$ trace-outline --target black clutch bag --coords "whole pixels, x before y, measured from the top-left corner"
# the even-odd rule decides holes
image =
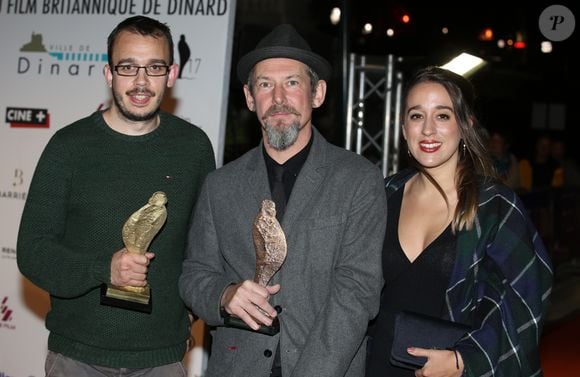
[[[390,358],[390,362],[394,365],[409,369],[421,369],[428,359],[425,357],[419,357],[411,355],[407,352],[407,347],[416,347],[428,349],[448,349],[453,347],[471,328],[466,325],[408,311],[403,311],[397,315],[395,321],[394,338]]]

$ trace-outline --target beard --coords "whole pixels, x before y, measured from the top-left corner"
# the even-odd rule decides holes
[[[134,113],[127,109],[122,100],[122,94],[117,91],[113,89],[112,93],[113,95],[113,100],[117,108],[122,116],[131,121],[137,122],[148,121],[156,117],[160,110],[160,104],[157,104],[156,108],[151,111],[147,113],[141,114]],[[129,96],[137,94],[148,94],[152,98],[156,97],[154,93],[145,89],[141,89],[137,88],[125,93]]]
[[[266,121],[263,127],[266,133],[267,140],[269,145],[274,149],[278,151],[282,151],[287,149],[295,143],[298,137],[300,130],[300,125],[298,121],[295,121],[290,124],[291,125],[285,126],[281,124],[273,125],[267,122]]]
[[[264,120],[263,127],[269,144],[274,150],[281,151],[285,150],[295,143],[301,129],[299,120],[294,121],[287,125],[282,122],[273,123],[268,121],[267,118],[271,115],[280,112],[288,113],[300,116],[300,113],[292,107],[283,105],[274,105],[268,109],[264,115]]]

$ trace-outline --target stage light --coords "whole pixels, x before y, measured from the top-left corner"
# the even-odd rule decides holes
[[[483,41],[492,41],[494,37],[494,34],[492,29],[490,28],[487,28],[483,29],[479,36],[479,39]]]
[[[330,17],[330,21],[333,25],[337,25],[340,21],[341,17],[341,12],[340,8],[336,7],[334,7],[331,11]]]
[[[466,53],[462,53],[450,61],[442,66],[440,67],[449,70],[465,77],[469,76],[481,68],[486,64],[485,60],[476,56]]]
[[[410,21],[410,16],[408,14],[404,14],[401,18],[401,21],[406,24],[408,24]]]
[[[392,28],[388,28],[386,31],[386,35],[389,37],[393,37],[394,35],[394,30]]]
[[[553,49],[553,46],[551,42],[549,41],[545,41],[541,42],[541,52],[546,54],[547,53],[551,53]]]
[[[363,27],[362,33],[367,35],[371,33],[372,33],[373,27],[371,23],[366,23]]]

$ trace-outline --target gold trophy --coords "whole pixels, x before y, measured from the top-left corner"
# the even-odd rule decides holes
[[[256,256],[256,265],[254,278],[254,282],[266,287],[275,273],[280,269],[287,255],[287,245],[285,235],[281,226],[276,218],[276,213],[275,204],[272,200],[266,199],[262,201],[260,210],[254,220],[252,232]],[[237,317],[230,315],[224,311],[223,313],[225,326],[238,328],[253,331],[247,324]],[[279,331],[279,321],[277,316],[270,326],[261,325],[257,332],[269,335],[276,335]]]
[[[123,241],[128,252],[136,254],[143,255],[147,252],[151,242],[158,233],[164,224],[167,218],[167,212],[165,206],[167,202],[167,198],[164,192],[159,191],[152,194],[147,204],[142,207],[128,218],[123,227],[122,232]],[[101,303],[107,305],[149,313],[151,312],[151,291],[148,285],[143,287],[123,286],[117,286],[110,284],[103,285],[101,293]]]

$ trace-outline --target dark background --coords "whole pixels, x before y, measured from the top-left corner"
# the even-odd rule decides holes
[[[574,107],[576,97],[573,92],[578,81],[574,63],[571,56],[578,44],[578,26],[568,39],[553,43],[553,52],[549,54],[540,53],[540,42],[545,40],[538,27],[539,16],[546,7],[555,4],[563,5],[570,9],[578,21],[577,5],[569,1],[547,2],[504,1],[468,2],[383,1],[367,0],[348,1],[339,25],[332,25],[329,18],[331,8],[337,6],[344,10],[344,1],[320,0],[239,0],[237,6],[224,163],[236,158],[258,143],[261,136],[255,115],[246,109],[242,86],[234,73],[239,57],[255,47],[259,39],[280,23],[292,23],[317,52],[329,60],[334,70],[324,106],[314,112],[314,124],[330,142],[340,146],[345,146],[345,126],[343,96],[343,52],[362,54],[383,63],[389,53],[403,59],[398,67],[406,75],[421,67],[429,65],[441,65],[462,51],[469,52],[484,58],[489,64],[470,77],[478,94],[478,116],[487,129],[502,129],[512,135],[512,149],[518,158],[531,154],[536,136],[544,132],[568,140],[568,153],[578,161],[579,150],[571,144],[578,135],[579,117]],[[563,104],[565,109],[565,130],[535,129],[531,127],[534,104]],[[526,49],[497,48],[497,39],[516,39],[518,33],[526,43]],[[485,28],[491,28],[494,33],[493,41],[482,41],[478,37]],[[367,21],[373,24],[373,32],[366,36],[360,32]],[[389,26],[397,31],[394,38],[387,38],[385,31]],[[408,14],[411,20],[407,25],[401,21],[402,14]],[[443,26],[449,27],[449,33],[445,35],[440,31]],[[343,28],[346,19],[348,27]]]
[[[578,86],[576,63],[571,58],[578,46],[579,6],[569,1],[520,1],[453,2],[348,0],[348,53],[366,54],[383,63],[389,53],[404,58],[400,67],[407,75],[419,67],[442,64],[461,51],[471,52],[486,59],[490,63],[470,77],[479,95],[479,118],[488,129],[499,129],[511,132],[513,149],[518,158],[530,157],[536,136],[545,130],[532,130],[534,104],[563,104],[566,116],[565,130],[551,132],[554,136],[564,138],[568,143],[568,149],[578,162],[580,149],[573,144],[578,139],[580,123],[576,90]],[[235,68],[240,56],[252,49],[261,38],[279,23],[292,23],[317,51],[333,64],[334,76],[330,81],[325,105],[314,112],[314,124],[334,145],[345,146],[345,122],[342,95],[343,25],[331,25],[329,19],[330,7],[342,5],[343,1],[319,0],[238,0],[230,85],[229,112],[224,162],[228,162],[258,144],[261,136],[255,115],[246,109],[241,84],[235,75]],[[566,190],[551,190],[527,194],[524,199],[530,215],[551,255],[555,276],[550,310],[547,315],[540,348],[545,377],[577,376],[580,328],[580,251],[578,247],[580,231],[580,191],[577,187]],[[576,30],[567,40],[553,43],[553,53],[541,54],[539,45],[543,39],[538,26],[539,16],[547,6],[559,3],[571,10],[576,19]],[[528,47],[522,50],[497,48],[496,41],[484,42],[477,37],[485,27],[492,28],[496,38],[514,38],[519,31]],[[375,25],[373,34],[363,37],[360,30],[367,21]],[[398,33],[396,38],[388,39],[385,35],[385,27],[393,27]],[[404,26],[399,20],[407,11],[412,21]],[[449,28],[449,34],[443,36],[440,31],[443,24]]]

